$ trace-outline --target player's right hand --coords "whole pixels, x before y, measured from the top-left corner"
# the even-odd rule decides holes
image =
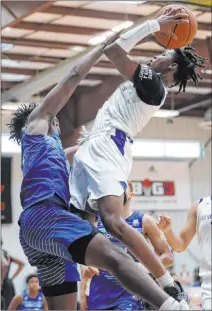
[[[158,228],[163,232],[164,232],[168,231],[171,227],[171,219],[167,214],[163,213],[163,214],[159,216],[157,223]]]
[[[98,276],[100,274],[99,269],[98,269],[94,267],[89,266],[85,267],[85,268],[83,272],[83,277],[87,279],[89,279],[96,275]]]
[[[185,11],[185,13],[179,13],[179,11],[181,7],[175,5],[169,12],[165,11],[163,15],[158,16],[156,19],[160,25],[160,32],[163,32],[171,35],[173,39],[177,39],[176,35],[172,32],[173,26],[177,25],[175,24],[189,23],[188,15]]]

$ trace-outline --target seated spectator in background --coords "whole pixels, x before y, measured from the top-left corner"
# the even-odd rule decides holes
[[[169,269],[168,267],[168,272],[169,270],[170,274],[175,281],[179,281],[179,277],[178,276],[174,270],[173,266],[172,268],[171,266]]]
[[[192,282],[190,273],[187,268],[186,264],[183,264],[182,266],[182,270],[180,274],[180,281],[184,289],[186,290],[191,286]]]
[[[4,254],[2,250],[1,251],[1,310],[4,310],[6,307],[5,300],[2,292],[2,288],[4,281],[6,274],[7,276],[8,271],[9,263]]]
[[[46,301],[39,287],[39,283],[38,278],[36,274],[32,274],[27,277],[26,281],[27,285],[27,290],[24,290],[22,294],[16,295],[12,300],[8,309],[9,310],[48,310],[48,306]]]
[[[200,287],[202,282],[202,280],[200,276],[199,275],[199,267],[198,267],[194,269],[194,273],[192,287]]]
[[[12,256],[6,251],[2,249],[2,251],[8,263],[8,267],[7,272],[4,279],[2,286],[2,294],[5,300],[5,308],[7,309],[11,301],[15,295],[15,291],[13,283],[13,280],[19,275],[22,270],[24,266],[24,263],[20,260]],[[9,276],[10,271],[12,262],[13,263],[17,265],[17,268],[11,278]],[[1,247],[2,245],[2,240],[1,242]]]

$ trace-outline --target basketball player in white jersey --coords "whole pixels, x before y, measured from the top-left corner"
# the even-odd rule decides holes
[[[127,54],[138,44],[152,40],[153,33],[160,31],[170,33],[174,24],[187,23],[187,14],[177,14],[179,8],[175,6],[168,14],[140,25],[122,35],[112,44],[105,49],[105,53],[126,81],[119,86],[99,111],[95,120],[91,134],[86,131],[79,142],[81,145],[74,157],[72,171],[70,180],[71,204],[80,209],[84,209],[87,201],[92,209],[98,209],[105,229],[123,243],[129,250],[156,278],[159,284],[169,293],[176,289],[175,298],[180,300],[181,292],[175,288],[173,280],[143,237],[134,229],[125,222],[122,216],[124,195],[127,185],[128,176],[131,170],[132,161],[131,146],[134,136],[143,129],[153,115],[163,104],[167,95],[167,91],[163,83],[161,74],[165,75],[171,71],[175,73],[175,84],[180,84],[180,89],[186,85],[188,79],[192,78],[197,84],[199,78],[196,73],[196,68],[203,66],[205,60],[196,55],[190,48],[174,51],[167,51],[149,64],[150,67],[144,66],[136,62],[131,61]]]
[[[89,310],[139,310],[143,310],[144,306],[152,309],[149,304],[143,301],[142,303],[138,298],[131,294],[110,274],[102,270],[99,270],[93,267],[86,267],[82,266],[82,272],[81,287],[82,303],[81,308],[86,311],[86,304]],[[166,268],[172,266],[173,262],[173,258],[167,242],[161,231],[159,230],[155,221],[150,215],[146,214],[139,210],[137,211],[133,211],[131,205],[134,196],[132,183],[128,180],[128,186],[126,192],[126,198],[123,213],[123,217],[128,224],[134,228],[150,242],[155,252],[159,257],[161,261]],[[93,214],[87,213],[84,217],[94,224],[96,222],[97,227],[111,242],[120,247],[125,247],[119,241],[109,234],[108,234],[99,218],[97,222],[98,214],[91,213]]]
[[[158,226],[160,230],[164,232],[167,240],[170,246],[178,253],[183,252],[187,248],[195,234],[197,233],[197,236],[200,248],[200,254],[201,258],[200,263],[200,276],[202,277],[201,294],[201,305],[204,310],[212,310],[212,288],[211,284],[212,270],[211,246],[212,240],[212,214],[211,205],[212,197],[209,196],[201,199],[197,202],[195,202],[191,208],[188,213],[186,224],[178,235],[174,233],[171,227],[171,220],[169,216],[165,214],[161,215],[159,219]]]

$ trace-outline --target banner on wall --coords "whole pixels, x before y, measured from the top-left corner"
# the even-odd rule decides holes
[[[11,197],[11,158],[7,157],[1,157],[1,223],[3,224],[7,224],[12,223],[12,216]]]
[[[134,161],[130,178],[133,184],[134,196],[135,194],[132,204],[133,209],[146,210],[152,211],[155,210],[185,210],[189,208],[191,204],[190,195],[189,168],[187,162],[163,162],[157,161],[153,162],[141,161]]]
[[[197,5],[201,6],[210,7],[212,6],[212,0],[177,0],[174,2],[178,2],[184,4],[190,4]],[[166,2],[170,2],[170,0],[166,0]]]
[[[185,0],[185,3],[191,4],[204,6],[209,7],[211,7],[212,5],[212,1],[210,0]]]

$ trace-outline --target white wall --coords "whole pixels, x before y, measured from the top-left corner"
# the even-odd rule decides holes
[[[30,266],[22,250],[19,240],[19,229],[18,222],[19,216],[22,211],[22,206],[21,208],[19,193],[20,195],[20,190],[22,175],[20,167],[20,156],[21,155],[17,154],[12,156],[12,174],[11,178],[12,184],[11,183],[12,190],[11,188],[12,198],[12,224],[2,224],[2,232],[3,248],[8,251],[9,255],[13,256],[25,262],[25,266],[24,269],[18,277],[14,281],[17,294],[22,291],[25,284],[25,279],[27,275],[35,271],[35,269]],[[17,267],[15,264],[11,264],[11,275]]]
[[[212,146],[211,145],[211,140],[205,149],[205,154],[204,158],[194,162],[191,166],[190,171],[190,179],[192,187],[191,188],[191,193],[192,201],[195,201],[202,197],[211,195],[211,189],[212,191],[211,182],[211,150]]]
[[[149,139],[160,139],[187,140],[197,140],[206,143],[211,136],[211,131],[202,129],[198,125],[202,120],[198,118],[190,118],[182,117],[180,118],[175,118],[173,124],[167,124],[167,121],[164,119],[156,118],[152,118],[149,123],[144,129],[138,136],[138,138]],[[203,196],[211,195],[211,144],[210,142],[205,151],[205,155],[203,159],[198,160],[194,162],[190,169],[191,193],[191,200],[193,201],[197,200]]]

